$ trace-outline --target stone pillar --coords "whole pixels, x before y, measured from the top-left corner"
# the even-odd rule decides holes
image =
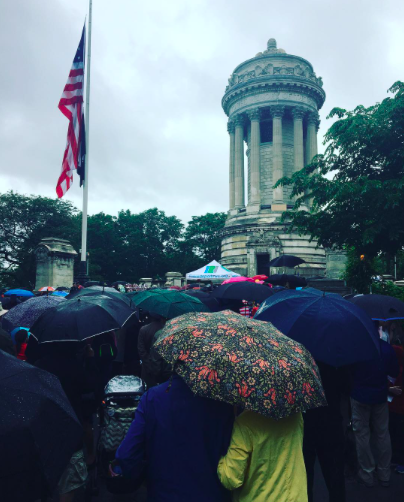
[[[260,191],[260,146],[261,142],[260,135],[260,122],[261,110],[258,108],[248,112],[248,116],[251,121],[251,132],[250,151],[251,183],[251,200],[247,201],[250,206],[258,206],[257,208],[259,211],[261,202]]]
[[[277,105],[270,108],[273,119],[273,185],[275,185],[277,181],[283,177],[283,158],[282,125],[282,119],[284,112],[284,107]],[[279,187],[273,190],[273,199],[272,210],[282,210],[286,209],[283,202],[283,187]]]
[[[244,189],[244,118],[241,114],[236,116],[235,123],[235,208],[241,208],[245,206]]]
[[[304,111],[302,108],[296,107],[292,111],[294,126],[294,172],[300,171],[304,166],[304,158],[303,135],[303,121]]]
[[[306,145],[307,157],[306,162],[307,164],[311,163],[312,159],[316,156],[318,152],[317,147],[317,130],[319,122],[318,115],[315,111],[308,114],[307,127],[307,140]]]
[[[51,286],[55,288],[62,286],[67,287],[73,286],[74,263],[74,259],[78,255],[68,240],[50,237],[41,240],[35,251],[36,261],[37,261],[35,290],[47,286]]]
[[[229,120],[227,128],[229,133],[230,141],[230,147],[229,170],[229,208],[230,210],[234,209],[235,203],[235,127],[233,122]]]

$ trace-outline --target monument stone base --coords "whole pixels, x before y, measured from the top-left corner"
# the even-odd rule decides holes
[[[35,289],[38,290],[43,287],[48,286],[55,288],[63,286],[69,288],[73,286],[74,268],[74,260],[77,254],[70,242],[64,239],[49,237],[41,240],[35,251],[37,264]]]

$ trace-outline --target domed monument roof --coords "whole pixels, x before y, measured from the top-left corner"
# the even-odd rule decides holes
[[[321,108],[325,100],[322,78],[317,76],[311,63],[302,57],[289,54],[283,49],[277,47],[277,43],[274,38],[270,38],[267,43],[267,49],[262,52],[258,52],[256,56],[238,65],[230,77],[222,101],[222,105],[225,112],[229,117],[240,110],[239,106],[233,109],[233,104],[243,98],[259,94],[278,92],[289,93],[293,99],[292,95],[296,93],[296,100],[301,102],[304,95],[311,104],[311,108],[317,110]]]

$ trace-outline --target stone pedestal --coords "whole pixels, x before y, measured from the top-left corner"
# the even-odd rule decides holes
[[[166,275],[166,284],[174,286],[182,287],[183,285],[184,278],[181,273],[177,272],[167,272]]]
[[[344,251],[327,249],[326,252],[326,262],[327,266],[326,271],[326,275],[327,279],[341,279],[345,271],[347,259],[346,253]]]
[[[153,278],[140,278],[139,280],[139,284],[143,284],[147,287],[150,288],[152,285]]]
[[[41,240],[35,251],[37,264],[35,289],[37,290],[46,286],[51,286],[55,288],[62,286],[72,288],[74,273],[74,259],[78,255],[68,240],[50,237]]]

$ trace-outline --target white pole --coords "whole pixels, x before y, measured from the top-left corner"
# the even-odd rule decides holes
[[[89,115],[90,93],[90,77],[91,55],[91,40],[92,18],[92,0],[89,0],[89,18],[87,34],[88,34],[88,41],[87,60],[86,64],[87,68],[86,93],[85,121],[86,131],[86,144],[85,167],[85,176],[83,190],[82,230],[81,262],[81,265],[80,273],[87,276],[86,262],[87,258],[87,224],[88,202],[89,171]]]

